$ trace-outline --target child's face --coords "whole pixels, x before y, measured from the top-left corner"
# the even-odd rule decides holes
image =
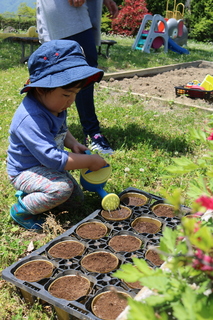
[[[53,114],[56,116],[61,112],[65,110],[70,107],[75,100],[76,96],[76,94],[82,89],[80,88],[72,87],[74,88],[67,89],[57,88],[52,91],[46,93],[45,94],[41,88],[38,88],[37,93],[37,97],[42,104]]]

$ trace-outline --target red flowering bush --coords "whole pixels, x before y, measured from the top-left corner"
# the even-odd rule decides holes
[[[142,21],[144,17],[144,15],[148,14],[148,12],[147,5],[145,0],[125,0],[123,6],[120,6],[121,9],[117,18],[112,21],[112,27],[113,33],[122,35],[131,36],[136,36],[139,29]]]
[[[197,270],[200,270],[206,272],[212,279],[213,277],[213,258],[209,255],[205,254],[202,250],[198,249],[197,249],[195,253],[195,257],[193,261],[192,267]]]

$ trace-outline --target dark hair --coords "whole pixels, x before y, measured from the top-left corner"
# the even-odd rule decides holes
[[[87,77],[86,79],[79,80],[66,85],[59,87],[66,90],[67,89],[73,88],[74,87],[79,88],[83,88],[87,81]],[[52,91],[56,89],[58,87],[53,88],[49,88],[44,87],[40,88],[43,90],[46,95],[47,93]],[[33,87],[30,89],[34,89]]]
[[[73,87],[79,88],[83,88],[87,81],[87,77],[86,79],[79,80],[66,85],[61,87],[63,89],[69,89]]]

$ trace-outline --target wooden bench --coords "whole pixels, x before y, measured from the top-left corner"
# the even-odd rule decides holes
[[[26,45],[30,45],[30,54],[32,54],[34,50],[34,46],[36,45],[36,46],[40,45],[39,39],[36,37],[21,37],[11,36],[13,37],[8,37],[4,39],[4,41],[8,41],[20,43],[22,48],[22,50],[20,62],[23,63],[27,62],[29,58],[29,56],[26,56],[25,53]],[[99,45],[98,54],[101,55],[102,55],[107,58],[109,57],[109,48],[118,42],[111,40],[101,40],[101,45],[100,47]],[[106,45],[106,54],[102,54],[101,49],[102,44],[103,45]]]
[[[103,56],[107,58],[109,57],[109,51],[110,47],[117,43],[116,41],[112,40],[101,40],[101,46],[99,46],[98,54],[100,55],[104,55]],[[102,45],[106,45],[106,54],[104,54],[106,55],[102,54],[101,49]]]
[[[29,58],[30,57],[25,55],[25,51],[26,45],[30,45],[30,53],[31,55],[34,51],[34,47],[36,44],[36,46],[40,45],[39,39],[36,37],[19,37],[11,36],[13,37],[8,37],[3,41],[8,41],[20,43],[21,45],[22,50],[20,62],[23,63],[27,62]]]

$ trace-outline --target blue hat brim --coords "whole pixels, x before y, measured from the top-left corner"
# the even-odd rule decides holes
[[[64,86],[80,80],[87,79],[86,83],[84,86],[84,88],[95,82],[100,82],[102,78],[104,73],[103,70],[96,68],[91,67],[87,65],[82,65],[84,66],[76,66],[62,71],[47,75],[47,76],[43,77],[37,81],[35,81],[24,86],[20,92],[21,94],[24,93],[28,92],[32,87],[55,88]]]

